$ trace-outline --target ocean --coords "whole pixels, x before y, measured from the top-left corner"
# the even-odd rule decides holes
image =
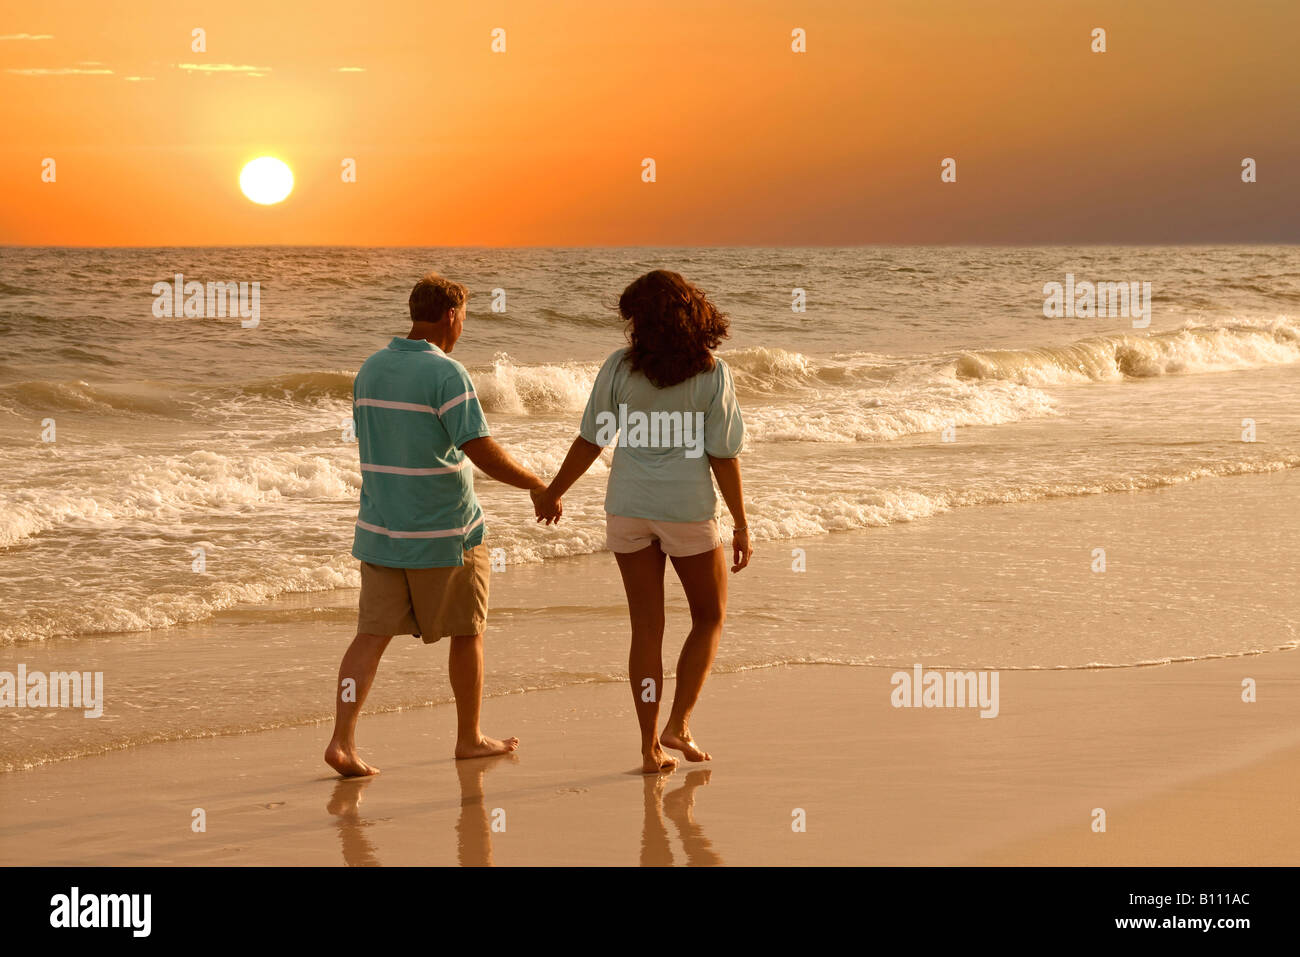
[[[734,249],[0,248],[0,667],[105,669],[109,705],[103,718],[0,708],[0,769],[11,770],[151,740],[239,732],[317,720],[331,713],[331,680],[354,621],[358,564],[349,555],[361,476],[348,430],[352,376],[364,358],[407,329],[406,297],[417,276],[434,268],[471,288],[468,323],[455,355],[470,371],[496,437],[530,468],[549,476],[563,459],[599,363],[625,341],[614,303],[625,284],[651,268],[674,268],[708,292],[733,322],[721,353],[734,372],[749,435],[743,465],[751,528],[761,551],[834,541],[837,555],[871,547],[876,529],[984,511],[994,531],[1002,503],[1066,501],[1295,469],[1300,462],[1300,246]],[[626,613],[603,550],[604,460],[566,498],[565,521],[551,529],[534,524],[526,496],[477,476],[491,548],[504,550],[489,638],[489,694],[509,694],[579,682],[624,680]],[[717,664],[723,670],[812,661],[850,666],[914,661],[940,653],[958,661],[1014,668],[1121,666],[1276,649],[1293,638],[1225,628],[1151,642],[1121,639],[1099,656],[1058,643],[999,645],[996,631],[946,628],[941,649],[914,634],[901,646],[853,624],[853,594],[836,594],[833,613],[808,591],[765,594],[731,617]],[[155,285],[179,274],[191,282],[259,282],[260,320],[154,315]],[[1044,284],[1070,281],[1151,283],[1150,325],[1136,327],[1128,316],[1044,316]],[[442,663],[413,653],[379,675],[374,707],[389,711],[447,700],[428,678]],[[796,605],[801,635],[789,636]]]

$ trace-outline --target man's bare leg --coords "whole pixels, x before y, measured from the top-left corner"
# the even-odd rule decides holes
[[[616,554],[626,593],[632,634],[629,655],[629,678],[641,734],[642,769],[644,773],[655,774],[675,768],[678,761],[665,753],[656,732],[660,698],[663,692],[662,644],[664,628],[664,603],[663,582],[665,555],[656,542],[637,552]]]
[[[355,743],[355,734],[358,717],[374,678],[381,658],[392,637],[367,634],[358,634],[348,648],[341,662],[336,690],[336,720],[332,737],[324,756],[326,763],[344,776],[361,776],[377,774],[380,770],[359,759]]]
[[[482,633],[474,635],[452,637],[449,655],[449,673],[457,710],[458,725],[455,755],[457,759],[477,758],[512,752],[518,748],[519,740],[516,736],[501,740],[483,736],[479,727],[483,681],[483,666]]]
[[[727,557],[723,548],[719,547],[710,552],[686,557],[674,557],[672,561],[687,597],[693,625],[679,656],[672,710],[660,738],[664,747],[681,751],[689,762],[711,761],[711,755],[696,744],[689,729],[689,720],[710,671],[718,646],[724,622],[727,598]]]

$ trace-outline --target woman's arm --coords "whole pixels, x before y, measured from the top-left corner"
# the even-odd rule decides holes
[[[753,553],[745,510],[742,482],[739,462],[739,458],[717,458],[709,455],[709,461],[719,487],[733,520],[733,561],[732,572],[738,572],[747,566]]]
[[[539,511],[545,512],[548,507],[556,511],[555,521],[559,522],[559,517],[562,513],[561,498],[591,466],[601,453],[601,447],[578,436],[572,444],[560,469],[547,488],[538,493],[540,498]]]

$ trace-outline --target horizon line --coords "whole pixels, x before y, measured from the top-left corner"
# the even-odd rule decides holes
[[[1047,241],[931,242],[899,242],[752,244],[709,243],[701,244],[531,244],[489,245],[326,243],[228,243],[206,244],[32,244],[0,242],[0,249],[74,249],[95,250],[204,249],[382,249],[386,250],[415,249],[516,250],[567,249],[845,249],[874,248],[1012,248],[1111,247],[1154,248],[1175,246],[1186,247],[1241,246],[1300,246],[1300,238],[1293,240],[1179,240],[1144,242],[1105,240],[1051,242]]]

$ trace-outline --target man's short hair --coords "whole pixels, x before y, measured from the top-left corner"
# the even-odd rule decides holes
[[[462,285],[439,275],[435,272],[429,272],[416,283],[410,295],[408,303],[412,322],[423,322],[434,323],[443,319],[449,310],[458,309],[466,304],[469,291]]]

